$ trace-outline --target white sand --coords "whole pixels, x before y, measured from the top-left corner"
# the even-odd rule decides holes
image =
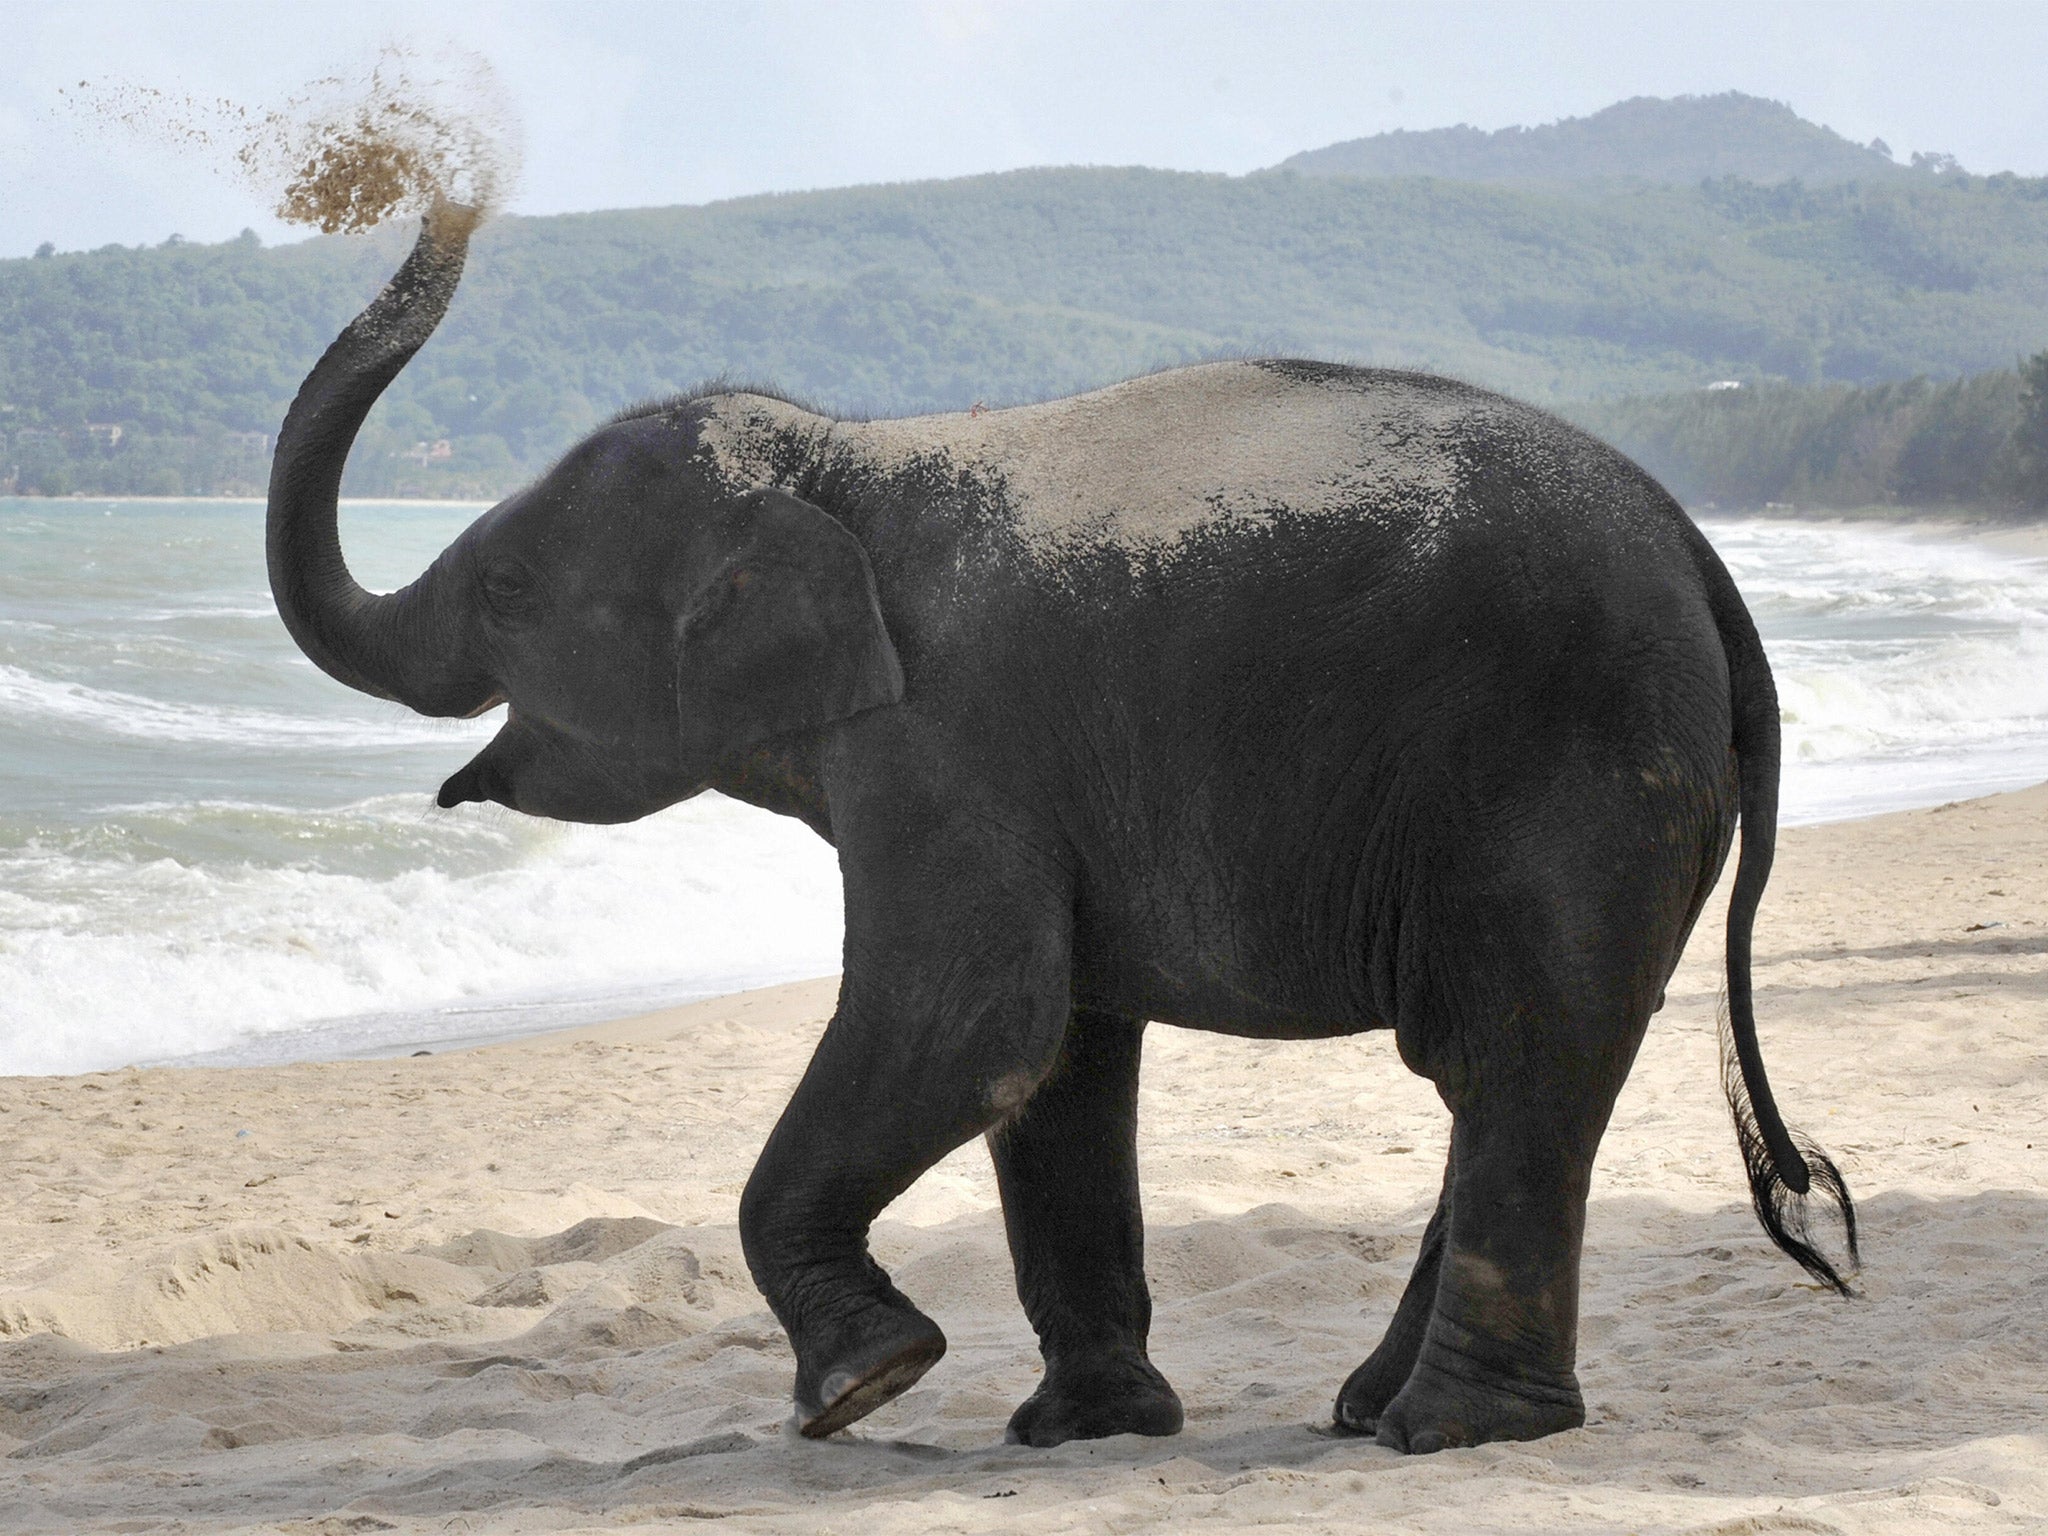
[[[633,1528],[905,1532],[985,1530],[1871,1532],[2048,1528],[2048,787],[1947,809],[1788,832],[1759,938],[1762,1034],[1782,1105],[1837,1153],[1864,1206],[1867,1299],[1847,1304],[1813,1290],[1750,1219],[1715,1073],[1718,904],[1654,1026],[1603,1152],[1588,1233],[1581,1372],[1592,1422],[1557,1438],[1409,1459],[1324,1430],[1335,1388],[1376,1340],[1402,1284],[1440,1175],[1445,1116],[1384,1039],[1270,1046],[1155,1029],[1148,1045],[1143,1132],[1157,1359],[1188,1405],[1186,1432],[1029,1451],[999,1445],[1004,1419],[1035,1382],[1036,1351],[1015,1301],[985,1153],[969,1146],[915,1187],[877,1229],[883,1261],[950,1333],[953,1352],[913,1391],[830,1443],[784,1437],[790,1354],[746,1277],[734,1229],[737,1192],[830,1007],[830,983],[804,983],[517,1045],[410,1060],[0,1081],[0,1530],[543,1531]]]

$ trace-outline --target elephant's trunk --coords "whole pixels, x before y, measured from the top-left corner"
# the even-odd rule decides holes
[[[362,423],[382,392],[433,333],[456,290],[478,213],[467,207],[441,202],[424,217],[417,242],[404,264],[372,303],[348,325],[307,376],[280,429],[268,492],[267,555],[272,594],[286,627],[306,655],[329,675],[354,688],[434,716],[475,714],[492,700],[490,683],[462,664],[458,615],[428,574],[398,593],[370,594],[353,579],[341,551],[337,524],[339,491],[347,456]]]

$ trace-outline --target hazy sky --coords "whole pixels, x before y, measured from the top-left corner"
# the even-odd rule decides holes
[[[363,67],[387,41],[474,51],[490,60],[521,123],[525,170],[511,207],[523,213],[697,202],[755,192],[967,174],[1035,164],[1118,163],[1242,173],[1310,147],[1400,127],[1533,124],[1586,113],[1628,96],[1741,90],[1779,99],[1859,142],[1882,136],[1902,159],[1913,149],[1953,152],[1971,170],[2048,174],[2048,3],[1713,3],[1545,3],[1327,4],[1304,0],[1015,0],[724,0],[711,4],[638,0],[0,0],[0,256],[24,255],[45,239],[63,249],[229,237],[248,224],[270,241],[294,235],[267,217],[262,199],[200,156],[89,123],[59,89],[115,80],[264,106],[321,74]]]

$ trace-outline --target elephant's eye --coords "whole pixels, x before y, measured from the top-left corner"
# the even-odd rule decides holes
[[[516,562],[502,559],[488,562],[479,574],[484,597],[492,608],[508,616],[524,616],[534,608],[537,593],[530,575],[524,567]]]

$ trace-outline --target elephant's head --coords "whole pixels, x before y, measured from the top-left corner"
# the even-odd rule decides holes
[[[617,421],[579,444],[544,478],[481,516],[409,587],[373,595],[353,581],[339,547],[336,504],[347,451],[376,398],[435,329],[459,281],[474,216],[445,206],[426,217],[413,252],[381,294],[341,335],[308,376],[279,433],[268,502],[268,562],[273,595],[291,635],[314,662],[343,683],[430,715],[472,717],[504,702],[506,723],[480,754],[441,787],[440,804],[493,800],[525,813],[593,823],[632,820],[696,793],[752,754],[902,697],[902,674],[883,621],[866,552],[841,525],[809,502],[773,487],[734,494],[693,451],[695,435],[675,412]]]

